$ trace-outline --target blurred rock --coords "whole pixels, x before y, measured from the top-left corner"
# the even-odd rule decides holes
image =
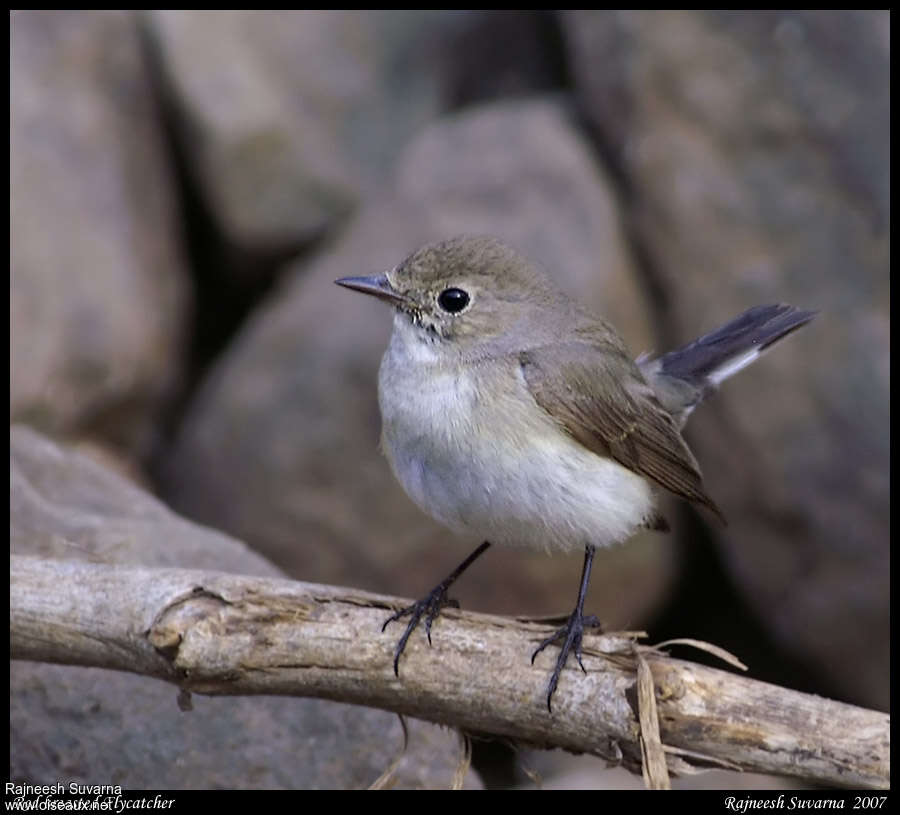
[[[177,691],[167,684],[137,676],[93,669],[20,662],[10,662],[11,780],[39,784],[59,781],[119,785],[132,789],[366,789],[388,768],[404,746],[399,718],[384,712],[318,700],[270,697],[236,698],[193,696],[193,711],[181,712],[176,703]],[[460,750],[453,732],[420,721],[408,720],[410,737],[405,756],[395,774],[396,789],[450,789]],[[481,788],[477,776],[470,771],[465,788]]]
[[[33,783],[80,782],[150,789],[218,788],[365,788],[379,777],[402,749],[403,737],[397,716],[380,711],[310,699],[276,698],[210,698],[194,695],[192,712],[179,711],[176,688],[154,679],[102,670],[12,661],[10,671],[10,779]],[[83,455],[66,450],[24,426],[10,431],[10,537],[11,553],[149,566],[201,568],[255,575],[280,575],[279,570],[236,540],[178,518],[151,496]],[[419,721],[409,721],[410,743],[396,775],[398,787],[448,788],[458,763],[459,747],[454,733]],[[468,786],[479,787],[479,779],[470,773]]]
[[[687,340],[754,304],[782,301],[822,311],[816,322],[732,382],[693,419],[689,435],[712,494],[731,520],[728,530],[715,530],[734,576],[754,608],[783,644],[856,702],[886,709],[889,702],[889,357],[890,88],[889,11],[877,12],[573,12],[563,17],[581,103],[628,193],[629,217],[661,295],[660,323],[667,326],[666,344]]]
[[[496,14],[474,11],[301,10],[297,11],[179,11],[158,11],[147,16],[148,28],[159,49],[162,71],[178,110],[178,130],[192,172],[226,239],[243,249],[260,251],[303,244],[353,209],[363,194],[376,189],[413,133],[464,97],[548,83],[549,66],[536,17],[530,13],[509,14],[500,33]],[[479,66],[477,83],[472,82],[473,64]]]
[[[515,788],[529,790],[635,790],[646,789],[642,777],[620,766],[609,766],[605,760],[589,755],[576,756],[557,751],[524,751],[517,753],[516,776],[520,779]],[[807,789],[797,779],[746,772],[711,769],[684,776],[670,775],[672,789],[772,790]]]
[[[280,576],[281,570],[239,541],[180,518],[155,498],[119,474],[86,455],[61,446],[22,424],[10,428],[10,554],[107,563],[126,563],[163,568],[211,569],[248,575]]]
[[[10,19],[10,415],[51,431],[96,435],[141,452],[151,443],[153,417],[177,376],[189,292],[179,248],[171,181],[146,73],[140,59],[134,20],[128,12],[12,11]]]
[[[560,285],[620,325],[635,352],[654,347],[646,310],[621,233],[616,206],[607,183],[561,105],[551,101],[491,105],[440,122],[425,132],[400,158],[394,181],[367,204],[353,224],[309,266],[298,264],[268,304],[256,314],[197,395],[162,475],[164,495],[185,514],[243,537],[294,576],[408,595],[422,594],[455,566],[480,541],[456,539],[421,513],[403,493],[378,450],[380,420],[376,398],[377,369],[390,331],[390,313],[384,306],[333,285],[334,278],[389,269],[422,243],[467,232],[496,234],[548,268]],[[576,595],[581,555],[552,557],[520,551],[492,551],[453,589],[466,607],[501,613],[544,614],[568,610]],[[637,625],[660,601],[674,574],[671,544],[666,537],[648,532],[628,545],[600,554],[594,574],[591,608],[612,625]]]

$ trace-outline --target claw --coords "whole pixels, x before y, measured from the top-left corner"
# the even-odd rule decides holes
[[[446,593],[452,584],[467,567],[489,548],[490,544],[485,541],[447,577],[422,599],[396,612],[385,621],[381,629],[383,633],[389,624],[408,615],[410,619],[405,631],[395,648],[393,664],[395,676],[399,677],[399,660],[404,651],[409,638],[424,615],[427,640],[431,647],[431,633],[432,623],[444,606],[460,607],[458,601],[446,597]]]
[[[567,661],[569,654],[574,650],[575,657],[583,672],[587,673],[582,661],[582,643],[584,628],[601,627],[599,619],[593,615],[583,615],[577,608],[568,619],[566,623],[549,637],[543,641],[533,653],[531,661],[532,665],[537,655],[549,645],[561,639],[563,640],[558,658],[548,686],[547,699],[547,710],[552,713],[552,697],[557,687],[560,675]]]
[[[574,646],[576,659],[582,670],[586,673],[582,661],[581,645],[584,627],[600,627],[600,621],[593,615],[584,616],[583,612],[595,547],[588,545],[585,549],[585,556],[577,602],[575,608],[565,624],[550,637],[543,641],[532,655],[532,665],[537,654],[550,644],[563,637],[563,641],[557,661],[548,686],[547,701],[548,712],[552,713],[552,696],[556,689],[561,671],[565,665],[570,652]]]
[[[447,587],[441,583],[425,597],[409,606],[391,615],[382,626],[383,632],[389,623],[399,620],[406,616],[410,616],[410,620],[395,650],[393,665],[395,676],[399,677],[399,660],[410,636],[424,616],[427,639],[431,647],[431,626],[443,606],[454,604],[458,607],[458,603],[445,597]]]

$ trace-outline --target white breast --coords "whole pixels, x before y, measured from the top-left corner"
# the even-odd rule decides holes
[[[441,366],[434,350],[421,342],[397,341],[396,333],[382,363],[378,391],[383,419],[382,444],[398,480],[420,508],[440,522],[464,534],[494,543],[546,548],[582,548],[587,544],[606,546],[628,539],[653,511],[653,492],[647,481],[611,460],[595,455],[561,431],[531,397],[519,367],[509,360],[493,360],[473,365]]]

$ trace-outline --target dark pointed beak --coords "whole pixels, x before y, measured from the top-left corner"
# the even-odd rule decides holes
[[[392,287],[385,274],[379,275],[341,278],[334,282],[338,285],[364,293],[397,305],[407,303],[408,299]]]

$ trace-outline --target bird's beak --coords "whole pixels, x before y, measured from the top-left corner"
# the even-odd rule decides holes
[[[408,303],[408,298],[393,288],[390,283],[385,273],[379,275],[341,278],[334,282],[338,285],[364,293],[397,305]]]

